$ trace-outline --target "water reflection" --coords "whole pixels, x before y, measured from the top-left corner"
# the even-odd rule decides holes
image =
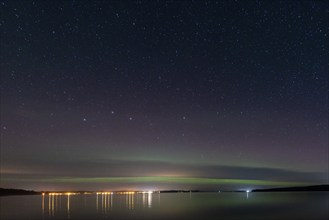
[[[41,208],[42,214],[42,218],[45,218],[47,214],[48,218],[53,218],[65,210],[62,209],[62,201],[64,198],[64,202],[66,202],[66,207],[67,219],[69,219],[71,214],[70,211],[70,198],[71,196],[77,194],[75,193],[47,193],[49,194],[43,193],[41,199],[42,197]],[[47,213],[45,213],[46,211],[44,210],[47,210]]]
[[[167,212],[173,213],[170,219],[217,219],[218,216],[222,215],[234,220],[243,219],[252,212],[253,219],[267,219],[269,215],[276,219],[302,219],[297,217],[306,216],[303,219],[328,219],[328,193],[321,192],[317,193],[255,193],[246,191],[242,193],[206,193],[166,193],[168,194],[131,192],[129,193],[95,193],[86,195],[82,194],[74,195],[70,193],[48,193],[38,196],[4,197],[0,198],[1,206],[0,219],[54,219],[52,220],[68,219],[162,219]],[[281,209],[288,210],[285,212],[277,212]],[[211,216],[205,216],[205,213],[212,213]],[[259,207],[263,207],[266,212],[262,211]]]
[[[98,192],[93,194],[83,195],[79,194],[76,196],[84,196],[84,200],[78,200],[74,199],[74,204],[78,203],[83,201],[84,206],[86,206],[86,203],[93,203],[93,206],[96,213],[107,216],[113,209],[114,205],[118,209],[122,209],[133,210],[136,208],[152,208],[154,194],[150,191],[151,192],[122,192],[118,193],[108,192]],[[70,219],[72,214],[71,205],[72,199],[75,193],[43,193],[41,199],[42,218],[58,218],[61,216],[67,219]],[[158,193],[158,199],[154,200],[160,202],[160,196]],[[62,203],[65,204],[62,208]]]
[[[134,196],[135,198],[134,194],[127,194],[125,200],[126,198],[126,207],[129,209],[134,209]]]
[[[102,193],[102,213],[103,213],[107,214],[111,209],[112,211],[112,193]]]
[[[70,193],[68,193],[67,196],[67,214],[69,220],[70,217]]]
[[[152,194],[150,193],[148,193],[148,208],[151,208],[152,206]]]
[[[44,205],[45,199],[45,193],[42,193],[42,219],[44,219],[44,209],[45,203]]]
[[[250,190],[246,190],[246,194],[247,200],[249,198],[249,194],[251,191]]]
[[[108,212],[112,210],[113,198],[113,193],[111,192],[104,192],[100,193],[96,193],[96,213],[99,213],[99,210],[101,210],[100,212],[103,214],[107,214]],[[101,206],[101,208],[98,207]],[[99,205],[100,204],[102,205]]]

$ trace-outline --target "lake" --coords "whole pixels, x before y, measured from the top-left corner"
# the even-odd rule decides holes
[[[296,219],[320,220],[328,218],[328,192],[279,192],[227,193],[170,193],[118,194],[98,194],[60,195],[10,196],[4,197],[0,197],[0,219],[83,219],[224,219],[241,220],[239,219],[262,220],[269,219],[278,220],[285,219],[289,220]]]

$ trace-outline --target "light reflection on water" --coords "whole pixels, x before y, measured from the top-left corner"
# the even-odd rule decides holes
[[[54,218],[57,212],[63,212],[63,210],[62,203],[66,203],[66,210],[68,220],[70,217],[70,200],[71,194],[65,194],[56,193],[52,193],[47,195],[43,194],[42,193],[41,200],[41,206],[42,218],[46,218],[44,217],[48,216],[48,218]]]
[[[82,194],[76,195],[69,193],[63,194],[55,193],[38,196],[22,196],[0,197],[0,219],[108,219],[203,219],[218,219],[218,215],[225,219],[297,219],[327,219],[328,215],[328,193],[247,193],[169,193],[163,194],[153,193],[128,193],[122,194],[104,193],[90,194],[86,195]]]
[[[137,202],[138,208],[152,208],[152,200],[153,196],[158,197],[158,201],[160,204],[160,194],[155,195],[152,193],[133,193],[115,194],[105,192],[107,193],[99,193],[87,195],[80,195],[72,195],[68,193],[65,194],[61,193],[56,193],[42,194],[41,199],[41,208],[42,218],[53,218],[66,212],[67,216],[67,220],[71,218],[71,212],[70,208],[71,206],[71,202],[77,202],[76,200],[71,201],[73,196],[77,198],[82,196],[90,202],[95,199],[96,214],[101,214],[105,216],[113,210],[114,200],[118,209],[124,208],[130,210],[135,210],[135,205]],[[67,204],[63,207],[62,204]]]

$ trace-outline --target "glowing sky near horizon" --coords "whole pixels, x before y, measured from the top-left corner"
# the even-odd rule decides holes
[[[159,188],[205,189],[278,186],[328,183],[328,12],[328,4],[322,1],[118,1],[2,1],[1,32],[1,143],[0,166],[1,176],[0,187],[40,189],[76,189]]]

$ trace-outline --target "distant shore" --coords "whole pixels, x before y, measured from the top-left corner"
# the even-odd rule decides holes
[[[0,196],[7,196],[24,195],[39,195],[43,194],[41,192],[37,192],[32,190],[14,189],[8,189],[0,188]]]
[[[249,192],[314,192],[329,191],[329,185],[314,185],[314,186],[292,187],[279,188],[261,189],[254,189]],[[47,194],[52,193],[55,193],[51,191],[46,191],[40,192],[31,190],[15,189],[10,189],[0,188],[0,196],[5,196],[26,195],[42,195],[43,193]],[[220,192],[218,191],[210,191],[190,190],[162,190],[158,191],[151,192],[153,193],[196,193],[201,192],[199,193],[206,192]],[[73,191],[72,193],[80,194],[93,193],[97,193],[99,192],[87,191]],[[244,192],[246,191],[236,190],[233,190],[229,191],[219,191],[222,192]],[[116,193],[121,194],[126,192],[124,191],[113,191],[113,193]],[[135,193],[142,193],[144,192],[135,191],[137,192],[132,192]]]
[[[315,186],[311,186],[295,187],[291,187],[279,188],[261,189],[255,189],[251,191],[253,192],[294,192],[311,191],[329,191],[329,185],[313,185]]]

